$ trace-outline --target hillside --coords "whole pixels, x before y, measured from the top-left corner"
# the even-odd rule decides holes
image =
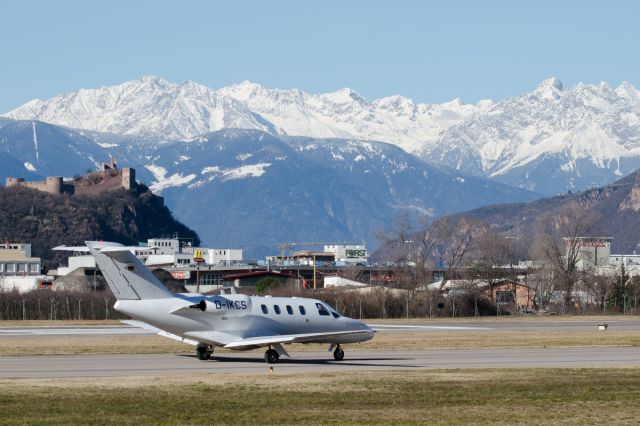
[[[542,199],[529,203],[501,204],[477,209],[451,217],[458,218],[464,216],[476,218],[491,225],[496,229],[507,232],[513,235],[521,235],[532,238],[536,230],[536,220],[544,214],[557,211],[568,203],[577,203],[585,209],[595,213],[596,220],[592,227],[592,232],[601,236],[613,237],[611,251],[619,253],[630,253],[638,248],[640,240],[640,171],[637,171],[609,185],[572,194],[565,194],[554,197]]]
[[[206,135],[191,143],[169,143],[158,147],[150,159],[137,158],[154,176],[150,186],[154,193],[160,193],[175,210],[177,218],[194,227],[208,244],[243,248],[248,258],[256,258],[273,253],[282,241],[347,241],[364,242],[370,246],[376,245],[375,233],[389,224],[396,215],[404,213],[413,218],[431,215],[448,214],[487,204],[509,201],[528,201],[536,198],[535,194],[484,179],[465,176],[451,170],[440,170],[421,161],[392,145],[373,142],[363,143],[351,140],[278,137],[260,131],[238,130],[224,130]]]
[[[163,199],[152,194],[146,187],[139,185],[136,191],[128,191],[121,189],[103,193],[98,196],[80,195],[53,195],[27,188],[5,188],[0,191],[0,240],[31,243],[33,256],[42,258],[46,268],[56,268],[61,255],[50,250],[52,247],[63,244],[72,245],[82,244],[85,240],[104,240],[136,245],[140,242],[152,237],[168,236],[177,233],[182,237],[194,238],[194,244],[199,244],[199,238],[195,232],[174,219],[171,212],[164,204]]]

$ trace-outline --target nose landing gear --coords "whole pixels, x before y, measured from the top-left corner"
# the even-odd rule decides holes
[[[196,354],[198,359],[201,360],[209,360],[214,349],[210,346],[198,346],[196,350]]]

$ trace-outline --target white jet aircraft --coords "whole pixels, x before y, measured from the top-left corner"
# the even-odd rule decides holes
[[[335,360],[340,361],[345,357],[341,344],[361,342],[372,339],[374,331],[364,323],[342,316],[324,302],[313,299],[292,297],[250,296],[235,293],[210,296],[199,294],[172,294],[145,266],[133,253],[145,249],[140,247],[126,247],[116,243],[96,242],[86,242],[86,247],[57,247],[53,250],[91,252],[107,283],[117,300],[113,308],[135,319],[126,323],[149,329],[163,336],[195,345],[199,360],[209,360],[215,346],[239,350],[247,350],[262,347],[269,347],[264,356],[266,363],[276,363],[281,355],[289,356],[282,344],[291,343],[329,343]]]

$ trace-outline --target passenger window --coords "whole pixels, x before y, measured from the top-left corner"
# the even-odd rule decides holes
[[[318,308],[318,311],[321,316],[331,316],[331,315],[327,309],[320,303],[316,303],[316,307]]]
[[[306,315],[306,311],[304,307],[305,306],[300,305],[299,308],[299,310],[301,315]]]
[[[261,307],[263,314],[268,314],[268,309],[266,305],[262,304]]]
[[[291,315],[293,315],[293,309],[290,305],[286,305],[286,309],[288,314]]]
[[[279,315],[280,313],[281,315],[281,310],[279,306],[278,305],[274,305],[274,309],[275,313]]]

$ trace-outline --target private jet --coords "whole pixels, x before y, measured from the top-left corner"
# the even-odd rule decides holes
[[[345,357],[341,344],[363,342],[373,338],[374,330],[362,322],[343,316],[326,303],[316,299],[289,297],[251,296],[236,293],[232,287],[230,294],[206,295],[191,293],[172,294],[162,283],[134,254],[145,248],[124,246],[117,243],[87,241],[86,246],[76,247],[59,246],[53,249],[60,251],[88,252],[93,256],[107,283],[117,300],[113,308],[134,319],[125,323],[147,329],[166,337],[196,346],[196,354],[199,360],[209,360],[216,346],[236,350],[246,350],[267,347],[264,358],[268,364],[278,363],[280,356],[290,356],[282,345],[293,343],[321,343],[328,344],[335,360],[340,362]]]

